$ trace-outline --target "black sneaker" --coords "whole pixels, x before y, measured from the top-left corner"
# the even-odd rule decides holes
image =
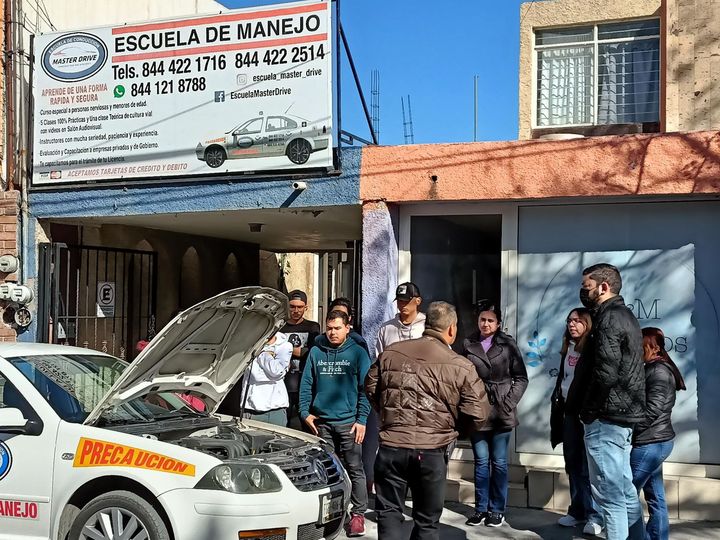
[[[476,512],[473,516],[468,519],[465,524],[471,526],[478,526],[484,524],[486,519],[488,518],[489,514],[488,512]]]
[[[485,525],[488,527],[500,527],[504,522],[504,514],[495,512],[491,512],[488,516],[485,521]]]

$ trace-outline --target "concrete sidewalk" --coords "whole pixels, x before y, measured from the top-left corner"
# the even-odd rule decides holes
[[[457,503],[446,503],[441,521],[440,534],[441,540],[492,539],[498,538],[528,540],[542,539],[561,540],[586,539],[598,538],[583,535],[581,528],[572,529],[558,526],[557,519],[562,515],[551,512],[540,510],[517,508],[509,508],[506,517],[507,523],[498,528],[478,527],[468,527],[463,524],[472,512],[472,507]],[[720,521],[706,522],[672,521],[670,535],[671,540],[681,540],[700,539],[707,540],[720,539]],[[374,540],[378,538],[374,511],[369,510],[366,516],[366,538]],[[405,525],[406,533],[405,538],[409,538],[413,523],[409,515],[411,510],[408,506]]]

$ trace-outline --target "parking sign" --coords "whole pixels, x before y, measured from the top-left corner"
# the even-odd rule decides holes
[[[114,317],[115,311],[115,282],[98,282],[97,291],[97,317]]]

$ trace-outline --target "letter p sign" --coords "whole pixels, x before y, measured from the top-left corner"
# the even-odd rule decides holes
[[[97,317],[114,317],[115,303],[115,282],[98,282],[97,289]]]

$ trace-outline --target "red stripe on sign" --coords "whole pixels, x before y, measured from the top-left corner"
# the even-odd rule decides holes
[[[329,36],[325,33],[311,36],[304,36],[252,42],[248,43],[241,43],[207,46],[182,49],[115,56],[111,57],[113,63],[137,61],[171,57],[192,55],[250,49],[255,49],[312,42],[325,41]]]
[[[327,9],[329,3],[322,3],[303,6],[246,13],[235,13],[176,21],[171,21],[113,28],[112,35],[130,33],[179,28],[190,26],[197,26],[217,23],[222,22],[228,22],[297,14],[319,11],[323,11]]]

